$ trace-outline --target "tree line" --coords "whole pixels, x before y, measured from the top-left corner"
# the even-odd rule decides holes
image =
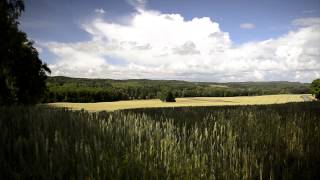
[[[164,101],[170,94],[169,99],[173,99],[179,97],[221,97],[244,96],[250,96],[263,95],[293,93],[298,94],[305,93],[309,93],[309,87],[304,85],[298,86],[293,86],[274,87],[274,85],[266,85],[262,86],[246,85],[248,86],[241,85],[217,86],[213,86],[206,84],[200,84],[188,82],[184,84],[180,82],[143,80],[129,81],[115,81],[110,80],[80,79],[55,77],[53,78],[49,78],[47,84],[48,90],[45,94],[43,100],[44,103],[53,102],[99,102],[125,100],[148,99],[161,99]]]

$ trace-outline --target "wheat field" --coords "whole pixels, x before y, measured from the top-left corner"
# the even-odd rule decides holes
[[[306,96],[310,99],[313,99],[312,95],[308,94],[304,95],[300,94],[282,94],[280,95],[275,95],[253,96],[249,96],[227,97],[196,97],[180,98],[176,98],[176,102],[173,103],[163,102],[158,99],[144,100],[135,100],[121,101],[109,102],[87,103],[70,103],[66,102],[60,103],[49,103],[48,105],[56,107],[64,107],[69,108],[74,110],[78,110],[82,109],[90,111],[111,111],[123,109],[147,108],[156,107],[172,107],[195,106],[210,106],[233,105],[250,105],[273,104],[278,104],[290,102],[299,102],[304,101],[302,96]]]
[[[61,108],[50,108],[39,106],[20,106],[0,107],[0,165],[0,179],[156,179],[179,179],[242,180],[281,180],[310,180],[319,179],[320,159],[319,149],[320,145],[320,116],[319,112],[320,102],[309,102],[266,105],[237,106],[154,108],[129,109],[111,112],[72,111]]]

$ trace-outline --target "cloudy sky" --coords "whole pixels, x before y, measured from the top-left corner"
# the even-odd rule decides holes
[[[52,75],[61,75],[75,77],[127,79],[173,79],[195,81],[227,82],[234,81],[293,81],[308,82],[320,77],[320,0],[314,0],[185,0],[53,0],[27,0],[26,5],[26,11],[21,18],[21,27],[35,43],[41,58],[48,64],[52,71]]]

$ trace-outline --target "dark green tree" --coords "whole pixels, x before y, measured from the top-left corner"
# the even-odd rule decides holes
[[[166,92],[162,92],[161,95],[160,100],[164,102],[176,102],[175,98],[172,92],[170,91],[164,91]]]
[[[22,0],[0,0],[0,59],[0,105],[17,104],[34,104],[40,101],[46,90],[46,83],[47,73],[50,73],[50,69],[39,58],[37,50],[33,46],[32,41],[28,40],[26,34],[18,29],[18,24],[19,26],[18,18],[24,10],[24,4]]]
[[[318,79],[314,80],[311,84],[311,92],[315,97],[316,99],[320,100],[320,79]]]

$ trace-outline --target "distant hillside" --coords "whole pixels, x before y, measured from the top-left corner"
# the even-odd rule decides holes
[[[173,80],[159,80],[137,79],[124,80],[102,79],[73,78],[60,76],[53,77],[48,77],[47,84],[49,91],[44,100],[46,102],[66,101],[73,102],[89,102],[110,101],[134,99],[150,99],[159,98],[162,92],[168,91],[172,91],[176,97],[197,97],[202,96],[215,97],[238,96],[247,96],[271,94],[279,94],[292,93],[294,94],[309,93],[309,85],[311,84],[305,83],[280,81],[272,82],[229,82],[225,83],[205,82],[193,82]]]

